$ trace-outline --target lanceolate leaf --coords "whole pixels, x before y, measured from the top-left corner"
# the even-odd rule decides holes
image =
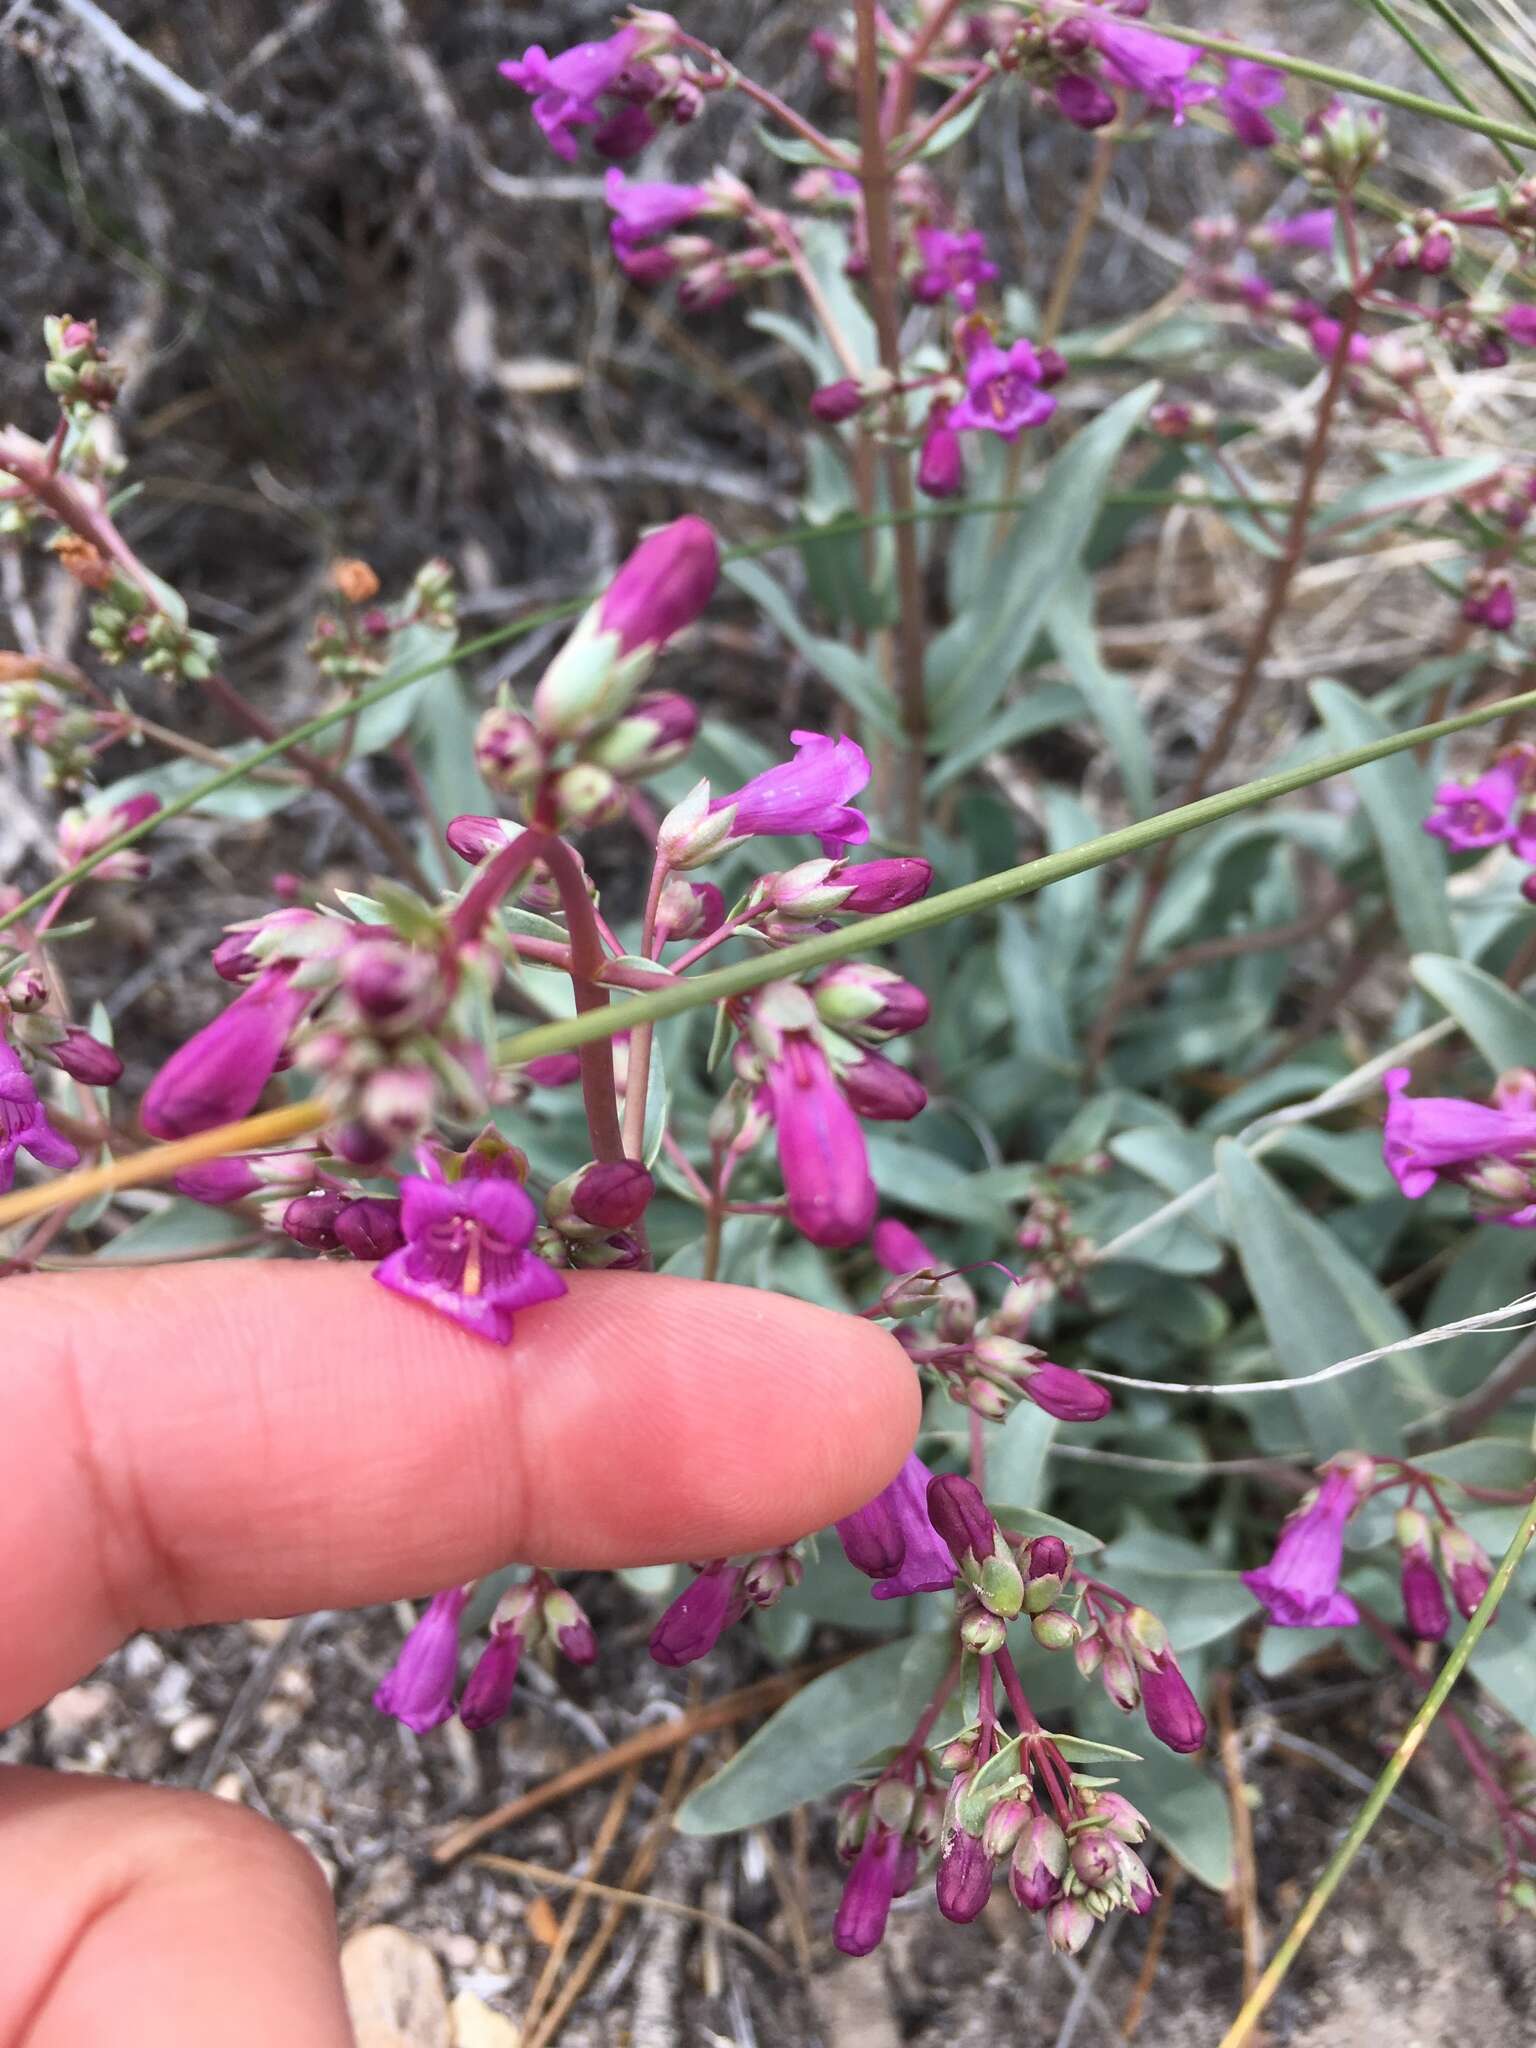
[[[1536,1066],[1536,1009],[1486,971],[1470,963],[1440,954],[1419,954],[1411,963],[1415,979],[1457,1022],[1495,1073],[1514,1067]]]
[[[714,1834],[754,1826],[828,1793],[850,1780],[878,1752],[903,1742],[943,1674],[952,1650],[948,1630],[887,1645],[823,1675],[787,1702],[716,1775],[684,1802],[675,1823],[686,1834]]]

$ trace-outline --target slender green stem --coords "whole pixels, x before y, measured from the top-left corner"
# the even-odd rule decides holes
[[[1536,94],[1505,64],[1500,56],[1446,0],[1424,0],[1426,4],[1436,16],[1469,50],[1530,118],[1536,119]]]
[[[772,980],[787,979],[969,914],[985,910],[1339,774],[1348,773],[1405,750],[1536,707],[1536,689],[1289,769],[1149,818],[1071,848],[980,879],[899,910],[864,919],[844,929],[824,933],[769,954],[740,961],[614,1005],[602,1015],[552,1021],[503,1040],[497,1051],[502,1064],[516,1064],[748,992]]]
[[[1406,43],[1440,82],[1464,108],[1476,112],[1476,102],[1442,58],[1423,40],[1392,4],[1392,0],[1366,0],[1366,4]],[[1500,150],[1511,169],[1518,172],[1521,167],[1519,160],[1505,142],[1499,142]]]
[[[110,840],[89,857],[55,877],[0,917],[0,932],[24,919],[62,889],[75,886],[115,853],[149,838],[164,823],[188,812],[340,722],[459,662],[502,646],[542,626],[578,615],[592,597],[592,592],[543,608],[458,646],[454,650],[380,682],[345,703],[332,707],[262,746],[192,790],[167,800],[150,818]],[[836,521],[805,524],[722,552],[723,562],[752,559],[812,541],[925,519],[951,519],[1020,509],[1031,500],[1015,497],[919,505],[906,512],[852,514]],[[1166,492],[1129,492],[1106,495],[1105,505],[1145,506],[1150,509],[1180,503],[1215,509],[1243,509],[1244,501]],[[1288,509],[1285,501],[1256,501],[1281,510]]]
[[[1158,20],[1139,20],[1138,26],[1177,42],[1202,48],[1215,55],[1249,60],[1387,105],[1441,120],[1497,140],[1505,140],[1536,151],[1536,129],[1457,107],[1335,67]],[[1080,5],[1073,11],[1088,11]]]
[[[1454,1646],[1403,1737],[1313,1891],[1221,2043],[1219,2048],[1243,2048],[1330,1900],[1371,1831],[1480,1640],[1536,1532],[1536,1505],[1533,1501],[1491,1581],[1487,1593]]]

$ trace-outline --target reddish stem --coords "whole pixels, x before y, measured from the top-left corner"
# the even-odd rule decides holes
[[[601,979],[607,961],[581,869],[566,843],[555,835],[541,835],[539,855],[556,882],[571,939],[571,981],[578,1014],[607,1009],[611,995]],[[579,1047],[582,1087],[594,1159],[602,1163],[615,1163],[625,1158],[624,1139],[617,1108],[611,1041],[603,1038]]]

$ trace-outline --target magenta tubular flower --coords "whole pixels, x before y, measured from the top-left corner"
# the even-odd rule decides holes
[[[892,1901],[896,1894],[901,1862],[902,1838],[877,1822],[871,1829],[848,1878],[834,1923],[834,1943],[841,1952],[854,1957],[870,1954],[883,1938]]]
[[[999,278],[999,268],[987,258],[984,234],[977,230],[957,234],[939,227],[922,227],[915,231],[922,266],[911,280],[912,296],[922,304],[935,304],[949,296],[967,314],[974,309],[979,288]]]
[[[153,1079],[141,1105],[141,1122],[151,1135],[164,1139],[183,1137],[248,1115],[255,1106],[284,1051],[290,1034],[310,1006],[314,992],[295,987],[290,967],[266,968],[220,1015],[175,1052]]]
[[[637,155],[656,136],[656,126],[643,106],[631,102],[617,107],[597,127],[592,138],[595,153],[611,161],[625,161]]]
[[[615,166],[605,173],[603,194],[614,216],[611,232],[616,245],[631,246],[650,237],[665,234],[694,217],[710,204],[710,195],[704,188],[693,185],[628,180]]]
[[[847,845],[864,843],[869,837],[869,821],[849,803],[868,784],[872,770],[867,756],[853,740],[797,729],[789,735],[798,750],[794,759],[764,771],[739,789],[712,802],[711,814],[732,810],[731,837],[816,833],[829,857],[837,857]]]
[[[1186,108],[1215,96],[1215,84],[1191,82],[1189,75],[1206,54],[1197,46],[1184,45],[1127,22],[1103,9],[1095,9],[1084,17],[1092,41],[1101,53],[1109,79],[1126,89],[1142,94],[1151,104],[1172,112],[1174,126],[1183,124]]]
[[[374,1707],[422,1735],[447,1720],[452,1713],[459,1652],[458,1622],[469,1596],[468,1587],[456,1587],[437,1593],[407,1639],[394,1664],[373,1695]]]
[[[1220,92],[1220,104],[1238,140],[1251,147],[1268,148],[1278,137],[1264,110],[1280,103],[1285,97],[1286,83],[1284,74],[1274,67],[1246,59],[1230,59],[1225,66],[1225,82]]]
[[[1064,1422],[1089,1422],[1101,1419],[1111,1409],[1112,1401],[1108,1388],[1078,1372],[1046,1360],[1019,1376],[1020,1389],[1033,1404]]]
[[[1140,1675],[1142,1705],[1149,1731],[1166,1746],[1178,1753],[1193,1753],[1203,1747],[1206,1736],[1206,1720],[1170,1649],[1156,1654],[1150,1668],[1142,1668]]]
[[[533,115],[554,152],[567,162],[575,161],[579,149],[574,129],[598,125],[604,118],[598,103],[602,95],[615,85],[640,41],[640,32],[631,26],[604,40],[579,44],[551,59],[539,45],[528,48],[521,58],[504,61],[498,67],[503,77],[534,97]]]
[[[1505,308],[1499,319],[1503,330],[1510,340],[1521,346],[1536,346],[1536,305],[1515,305]]]
[[[474,1666],[459,1703],[459,1717],[465,1727],[473,1731],[491,1725],[509,1710],[525,1638],[512,1625],[493,1627],[490,1639]]]
[[[915,1076],[879,1054],[866,1052],[862,1058],[843,1067],[838,1076],[840,1086],[849,1105],[858,1115],[877,1121],[908,1121],[920,1113],[927,1105],[927,1092]]]
[[[725,1561],[718,1561],[699,1573],[666,1609],[650,1636],[649,1649],[653,1660],[667,1667],[680,1667],[701,1659],[714,1647],[725,1627],[740,1617],[745,1605],[740,1589],[741,1570]]]
[[[689,514],[645,537],[626,560],[598,604],[598,630],[618,633],[622,656],[642,646],[658,648],[698,617],[709,601],[718,580],[719,555],[717,539],[708,522]]]
[[[1030,341],[1019,337],[1006,351],[991,343],[984,343],[971,355],[966,369],[967,396],[951,409],[948,422],[952,428],[993,432],[1011,443],[1021,430],[1040,425],[1056,411],[1056,401],[1040,389],[1041,365]]]
[[[1384,1130],[1384,1159],[1405,1197],[1420,1199],[1441,1177],[1458,1178],[1457,1169],[1469,1169],[1485,1159],[1522,1160],[1536,1156],[1536,1113],[1503,1110],[1457,1098],[1412,1098],[1405,1092],[1412,1075],[1408,1068],[1393,1068],[1382,1077],[1389,1101]]]
[[[836,877],[837,886],[847,888],[849,892],[836,907],[836,914],[874,914],[905,907],[923,898],[931,887],[933,870],[930,862],[917,857],[890,857],[845,867]]]
[[[850,1565],[875,1581],[873,1592],[875,1599],[899,1598],[922,1592],[945,1590],[953,1584],[957,1570],[955,1559],[929,1519],[927,1501],[931,1473],[913,1452],[887,1487],[860,1510],[837,1521],[837,1532]]]
[[[1435,807],[1423,822],[1423,829],[1459,851],[1484,849],[1508,841],[1516,831],[1524,799],[1522,779],[1515,764],[1498,759],[1470,786],[1445,781],[1435,791]]]
[[[1310,1502],[1287,1518],[1272,1558],[1264,1568],[1243,1573],[1243,1581],[1264,1605],[1272,1622],[1281,1627],[1351,1626],[1359,1622],[1355,1601],[1339,1590],[1345,1524],[1358,1506],[1370,1469],[1351,1464],[1328,1469]]]
[[[855,1245],[869,1233],[878,1202],[860,1126],[817,1044],[801,1034],[789,1034],[784,1041],[782,1055],[768,1063],[765,1078],[770,1112],[775,1125],[778,1157],[792,1223],[813,1242],[832,1248]]]
[[[1055,100],[1059,112],[1072,123],[1082,129],[1091,132],[1106,126],[1115,120],[1119,110],[1114,98],[1097,79],[1085,74],[1069,73],[1059,79],[1055,88]]]
[[[917,485],[924,495],[936,500],[942,500],[961,494],[965,485],[964,456],[959,436],[951,422],[951,409],[940,402],[931,409],[920,451],[917,472]]]
[[[24,1149],[42,1165],[61,1168],[75,1166],[80,1159],[76,1146],[53,1129],[31,1078],[17,1052],[0,1037],[0,1194],[8,1191],[13,1183],[16,1153]]]
[[[503,1178],[476,1178],[448,1184],[413,1176],[401,1180],[401,1224],[406,1242],[379,1264],[374,1275],[383,1286],[445,1313],[471,1333],[505,1345],[512,1340],[514,1310],[564,1295],[566,1283],[548,1264],[527,1248],[538,1220],[533,1201],[515,1181]]]
[[[140,824],[163,808],[159,796],[146,792],[92,813],[79,808],[67,811],[58,819],[57,848],[61,864],[69,868],[86,859],[118,835]],[[97,880],[143,880],[150,872],[150,857],[134,846],[109,856],[92,871]]]
[[[1440,1641],[1449,1629],[1449,1615],[1444,1589],[1427,1545],[1416,1544],[1404,1551],[1401,1568],[1401,1594],[1406,1630],[1410,1637],[1420,1641]]]
[[[1308,210],[1286,219],[1264,223],[1262,231],[1264,241],[1272,246],[1290,247],[1323,254],[1331,253],[1334,241],[1336,224],[1335,208],[1330,207]]]
[[[941,1262],[919,1236],[898,1218],[886,1217],[875,1224],[872,1239],[872,1249],[877,1260],[886,1271],[899,1276],[914,1272],[943,1270]]]

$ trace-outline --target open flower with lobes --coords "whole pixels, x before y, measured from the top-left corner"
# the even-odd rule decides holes
[[[418,1734],[429,1732],[452,1716],[459,1652],[459,1621],[471,1589],[461,1585],[436,1594],[406,1640],[392,1668],[374,1692],[373,1703],[378,1710],[397,1719]]]
[[[912,296],[922,304],[934,304],[949,296],[964,312],[974,310],[979,288],[998,279],[999,267],[987,259],[985,239],[980,231],[957,233],[939,227],[921,226],[915,232],[922,265],[911,279]]]
[[[764,771],[735,791],[714,800],[708,808],[712,821],[728,817],[725,835],[734,840],[750,836],[810,833],[820,837],[828,857],[839,857],[846,846],[865,843],[869,836],[869,822],[849,801],[867,786],[872,771],[867,755],[853,740],[796,728],[789,735],[797,750],[794,758]]]
[[[1536,1173],[1536,1109],[1494,1107],[1457,1098],[1411,1097],[1406,1092],[1411,1076],[1408,1068],[1393,1068],[1382,1077],[1389,1099],[1384,1131],[1384,1161],[1406,1197],[1418,1200],[1442,1178],[1468,1184],[1487,1199],[1489,1217],[1522,1228],[1534,1221],[1532,1178]]]
[[[1225,66],[1225,81],[1220,90],[1219,101],[1237,139],[1251,147],[1268,148],[1277,140],[1277,132],[1267,116],[1267,110],[1283,101],[1286,91],[1285,75],[1277,68],[1247,59],[1230,59]]]
[[[405,1242],[378,1265],[374,1277],[391,1291],[420,1301],[450,1317],[471,1333],[505,1345],[513,1336],[513,1311],[564,1295],[566,1282],[529,1247],[538,1219],[533,1201],[514,1179],[490,1176],[464,1179],[452,1184],[415,1175],[402,1179],[400,1225]]]
[[[1022,430],[1043,424],[1056,411],[1056,401],[1041,389],[1042,364],[1029,340],[1019,337],[1006,350],[988,341],[972,351],[966,367],[966,396],[949,410],[948,427],[991,432],[1011,443]]]
[[[314,991],[298,987],[291,967],[268,967],[215,1019],[176,1051],[152,1080],[141,1107],[141,1121],[153,1136],[165,1139],[182,1137],[242,1118],[253,1110],[285,1050],[289,1036],[314,1001]]]
[[[1126,90],[1139,93],[1153,105],[1172,112],[1175,127],[1182,124],[1188,107],[1212,98],[1219,89],[1212,83],[1191,80],[1190,75],[1206,54],[1197,46],[1183,44],[1131,23],[1105,8],[1095,7],[1082,17],[1110,80]]]
[[[847,1560],[872,1581],[875,1599],[901,1598],[913,1593],[944,1590],[953,1584],[958,1569],[955,1558],[929,1518],[928,1490],[932,1475],[914,1452],[889,1484],[864,1507],[838,1521],[836,1527]]]
[[[16,1153],[23,1149],[44,1166],[65,1168],[78,1164],[79,1152],[73,1143],[55,1131],[24,1063],[17,1051],[0,1037],[0,1194],[8,1191],[13,1183]]]
[[[534,98],[533,116],[555,153],[567,162],[575,162],[578,152],[577,129],[600,126],[606,120],[600,100],[619,86],[644,42],[641,32],[631,25],[604,39],[578,44],[552,58],[539,45],[529,47],[520,58],[505,60],[497,67],[504,77]],[[643,132],[630,124],[615,131],[613,141],[620,145],[604,152],[615,156],[634,154],[654,130],[642,113]],[[634,106],[623,111],[641,113]]]
[[[1264,1605],[1272,1621],[1282,1627],[1354,1626],[1360,1618],[1353,1599],[1339,1590],[1345,1525],[1358,1507],[1371,1481],[1373,1466],[1368,1458],[1349,1456],[1332,1464],[1325,1472],[1321,1484],[1302,1507],[1288,1516],[1273,1556],[1265,1567],[1243,1573],[1243,1581]]]
[[[1508,841],[1517,829],[1524,806],[1526,789],[1521,763],[1507,757],[1495,761],[1477,780],[1468,785],[1446,781],[1436,788],[1434,807],[1423,822],[1423,829],[1459,851],[1484,849]]]
[[[613,216],[611,235],[616,247],[630,247],[652,236],[665,234],[712,206],[712,194],[703,186],[628,179],[615,165],[606,172],[603,193]]]

